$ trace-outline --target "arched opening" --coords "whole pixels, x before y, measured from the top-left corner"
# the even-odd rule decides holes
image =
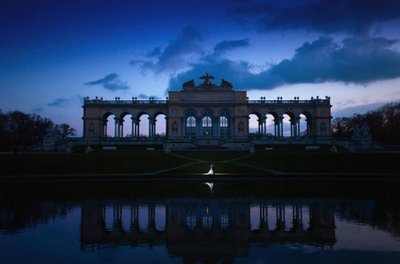
[[[285,137],[291,137],[292,133],[291,128],[292,130],[291,122],[291,118],[289,114],[288,113],[284,113],[282,117],[283,117],[282,124],[282,136]]]
[[[139,121],[139,137],[149,137],[149,115],[145,113],[141,113],[143,114],[140,114],[138,119]]]
[[[204,116],[202,120],[202,128],[203,132],[202,135],[205,136],[212,136],[212,119],[211,117],[207,115],[208,116]]]
[[[126,113],[120,116],[122,116],[122,136],[125,137],[132,137],[132,115],[128,113]]]
[[[302,112],[304,113],[300,114],[300,123],[301,121],[300,128],[300,136],[304,136],[309,137],[312,135],[312,119],[311,114],[307,112]]]
[[[266,135],[270,137],[275,136],[279,135],[278,134],[276,123],[276,119],[274,115],[275,114],[270,113],[266,115]]]
[[[104,132],[103,136],[106,138],[111,138],[116,137],[117,133],[116,132],[115,119],[115,115],[112,113],[108,113],[104,115],[103,120],[103,132]]]
[[[254,113],[250,114],[249,117],[248,130],[250,135],[258,135],[260,134],[259,117],[261,115]]]
[[[300,114],[299,117],[299,125],[298,132],[299,130],[298,136],[302,137],[307,136],[307,123],[308,121],[306,115],[302,114]]]
[[[196,118],[194,116],[190,114],[190,115],[186,117],[185,124],[185,126],[186,136],[191,137],[195,137],[196,133]]]
[[[158,136],[162,137],[166,136],[166,115],[161,113],[157,115],[155,119],[155,135]]]

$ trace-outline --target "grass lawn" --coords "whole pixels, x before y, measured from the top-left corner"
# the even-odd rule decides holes
[[[207,172],[211,163],[215,165],[216,173],[259,174],[292,173],[370,173],[376,174],[385,173],[400,173],[400,154],[396,153],[342,153],[336,154],[328,152],[285,151],[277,152],[257,152],[253,154],[246,152],[223,152],[219,151],[185,152],[175,152],[168,154],[160,150],[149,151],[143,150],[120,150],[116,151],[96,151],[90,154],[42,153],[0,154],[0,175],[25,175],[80,174],[133,174],[137,173],[160,174],[199,174]]]

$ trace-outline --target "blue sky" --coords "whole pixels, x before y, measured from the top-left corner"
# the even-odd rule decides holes
[[[231,82],[235,89],[247,90],[250,98],[256,99],[262,96],[273,99],[279,96],[290,99],[298,95],[302,100],[314,96],[331,96],[334,116],[349,115],[400,99],[400,2],[395,0],[365,1],[345,0],[272,0],[230,1],[226,0],[200,1],[164,1],[158,0],[136,1],[88,1],[21,0],[17,1],[0,1],[0,108],[3,112],[19,110],[48,117],[59,123],[66,121],[81,132],[82,122],[82,97],[96,97],[129,99],[133,96],[143,98],[150,96],[165,98],[167,90],[178,90],[183,82],[194,79],[207,72],[215,76],[218,83],[222,78]]]

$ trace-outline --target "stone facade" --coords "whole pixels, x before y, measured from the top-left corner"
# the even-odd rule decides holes
[[[90,140],[100,140],[112,137],[116,140],[123,138],[123,122],[125,115],[130,115],[132,124],[129,139],[133,143],[139,138],[140,118],[144,113],[149,116],[149,124],[148,139],[156,138],[156,117],[161,114],[165,115],[166,121],[165,141],[169,147],[181,149],[197,146],[220,146],[233,149],[248,149],[250,145],[249,116],[253,113],[258,119],[258,125],[257,138],[283,139],[283,115],[287,114],[290,118],[290,139],[303,138],[314,139],[331,136],[331,111],[330,98],[321,99],[317,97],[309,100],[300,100],[296,97],[292,100],[283,100],[279,98],[275,100],[266,100],[264,96],[259,100],[248,100],[246,91],[237,91],[233,90],[232,84],[224,80],[218,85],[211,82],[212,76],[205,75],[200,78],[205,81],[197,87],[193,80],[184,83],[181,91],[170,91],[167,100],[156,100],[152,98],[145,100],[139,100],[135,97],[130,100],[105,100],[97,98],[93,99],[85,98],[83,108],[84,138]],[[114,135],[107,135],[108,117],[114,114]],[[306,134],[300,134],[300,114],[305,115],[307,124]],[[267,131],[267,115],[273,116],[273,131]]]

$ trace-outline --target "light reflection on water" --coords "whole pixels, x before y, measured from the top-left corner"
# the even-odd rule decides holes
[[[217,263],[291,263],[400,263],[400,207],[393,201],[393,197],[369,197],[349,199],[330,198],[288,197],[281,198],[264,196],[236,195],[218,195],[218,189],[213,194],[205,190],[195,194],[152,198],[151,195],[138,197],[133,194],[128,197],[72,199],[63,197],[34,199],[23,199],[11,196],[4,197],[0,201],[0,263],[48,263],[52,262],[77,263],[103,263],[128,262],[151,263]]]

